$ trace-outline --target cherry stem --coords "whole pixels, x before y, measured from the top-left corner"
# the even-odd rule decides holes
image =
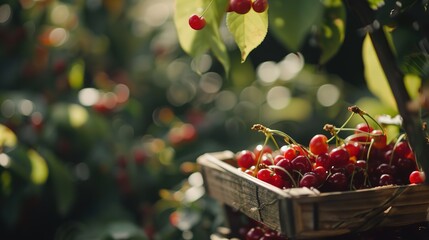
[[[293,187],[298,187],[296,182],[290,172],[285,169],[282,167],[274,165],[268,167],[272,169],[275,168],[273,169],[278,169],[286,173],[291,180],[292,182]]]
[[[395,151],[396,148],[399,143],[400,142],[405,138],[406,134],[401,134],[396,141],[392,149],[392,153],[389,160],[389,166],[391,166],[393,159]]]
[[[202,13],[201,12],[200,18],[203,17],[203,16],[210,7],[212,4],[214,0],[211,0],[207,6]]]

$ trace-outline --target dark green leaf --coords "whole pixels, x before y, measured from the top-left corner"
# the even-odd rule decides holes
[[[326,7],[324,13],[323,20],[319,28],[317,36],[318,42],[322,52],[319,61],[322,64],[326,63],[330,59],[337,53],[341,46],[344,40],[345,33],[346,19],[346,9],[341,1],[324,1]]]
[[[320,1],[308,0],[302,0],[298,1],[292,0],[276,0],[274,1],[270,1],[269,14],[269,23],[270,29],[275,37],[287,47],[290,51],[299,51],[303,44],[303,42],[310,31],[312,26],[320,23],[322,19],[324,7]]]

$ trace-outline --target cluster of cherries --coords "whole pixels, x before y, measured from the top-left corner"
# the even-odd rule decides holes
[[[239,229],[239,233],[242,238],[246,240],[287,240],[288,238],[284,235],[279,232],[266,227],[261,224],[254,224],[254,226],[248,227],[243,227]]]
[[[357,125],[347,138],[339,139],[336,133],[340,130],[331,125],[326,125],[324,129],[336,135],[330,139],[322,134],[317,134],[310,140],[308,148],[294,141],[280,147],[278,151],[273,152],[272,148],[267,145],[259,145],[252,150],[243,150],[235,154],[238,169],[275,186],[282,189],[296,187],[302,187],[315,188],[322,192],[343,191],[360,189],[386,185],[401,185],[422,183],[425,179],[424,173],[420,171],[413,152],[406,138],[402,137],[387,144],[387,137],[383,130],[374,129],[366,122]],[[278,133],[286,139],[292,139],[280,131],[269,129],[257,123],[253,128],[263,132],[271,138],[273,133]],[[329,145],[329,141],[335,139],[337,143],[333,146]]]
[[[234,12],[238,14],[244,14],[248,13],[252,8],[256,13],[261,13],[267,10],[268,6],[268,0],[230,0],[229,3],[228,7],[226,11],[229,12]],[[206,25],[206,21],[203,15],[205,11],[200,15],[195,14],[191,15],[189,19],[189,24],[191,28],[195,30],[199,30],[203,29]],[[209,6],[212,3],[210,2]]]

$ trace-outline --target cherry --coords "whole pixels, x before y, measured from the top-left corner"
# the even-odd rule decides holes
[[[267,165],[267,166],[274,165],[274,161],[272,155],[270,153],[266,153],[262,155],[261,159],[261,163]]]
[[[286,159],[284,156],[285,155],[276,155],[273,160],[275,166],[279,161]]]
[[[246,236],[246,240],[258,240],[264,236],[264,231],[261,227],[257,226],[256,227],[252,227],[247,233]]]
[[[390,185],[394,183],[394,181],[392,175],[388,174],[382,174],[379,179],[379,186]]]
[[[308,172],[304,174],[299,183],[299,186],[302,187],[313,188],[317,188],[319,184],[319,179],[317,175],[315,173],[311,172]]]
[[[325,167],[321,166],[318,166],[314,168],[313,171],[318,177],[321,182],[325,180],[328,175],[328,172]]]
[[[258,160],[261,154],[264,155],[262,154],[268,153],[272,153],[272,149],[267,145],[258,144],[255,148],[253,152],[254,152],[255,156],[255,159]]]
[[[236,154],[236,158],[238,166],[242,168],[247,169],[251,167],[256,164],[256,161],[254,153],[248,150],[243,150]]]
[[[378,129],[371,131],[371,134],[373,134],[372,138],[374,142],[373,143],[373,147],[377,149],[382,149],[387,146],[387,137],[383,132],[382,130]]]
[[[329,176],[326,182],[327,186],[329,191],[342,191],[347,189],[347,178],[344,173],[338,172]]]
[[[344,148],[348,151],[350,158],[355,158],[356,161],[358,159],[360,154],[362,150],[361,148],[361,144],[360,143],[351,141],[344,144]]]
[[[292,167],[295,170],[303,174],[307,172],[311,171],[312,167],[310,163],[309,158],[308,160],[305,156],[299,155],[301,156],[298,156],[294,159],[291,161]]]
[[[398,156],[399,157],[405,158],[406,157],[412,152],[411,148],[408,143],[407,141],[402,141],[397,144],[396,145],[394,149],[394,154]]]
[[[285,180],[279,175],[274,173],[271,177],[270,182],[273,186],[275,186],[281,189],[286,188],[291,188],[291,183]]]
[[[203,16],[199,16],[195,14],[193,14],[189,19],[189,24],[192,29],[196,30],[200,30],[204,28],[206,24],[206,21],[204,17]]]
[[[273,177],[272,179],[273,173],[270,169],[266,168],[262,168],[264,169],[260,169],[257,173],[257,175],[256,177],[261,180],[268,183],[272,184],[273,182]]]
[[[330,158],[328,153],[324,153],[317,156],[315,160],[315,165],[318,166],[322,166],[326,169],[330,169],[332,165],[331,162]]]
[[[293,169],[292,170],[292,165],[290,161],[291,160],[286,159],[282,159],[275,165],[280,168],[282,169],[275,168],[274,170],[276,174],[281,176],[283,178],[290,181],[289,176],[286,172],[286,171],[290,173],[291,173]]]
[[[330,157],[332,166],[338,167],[342,167],[348,164],[349,162],[349,154],[347,150],[343,147],[342,146],[334,148],[330,151],[329,156]]]
[[[311,140],[310,141],[309,146],[310,152],[311,152],[316,155],[322,154],[323,153],[327,153],[328,151],[329,146],[328,145],[328,140],[326,136],[321,134],[316,134],[318,135],[313,136]]]
[[[371,133],[373,130],[373,128],[367,124],[365,123],[360,123],[354,128],[356,129],[355,134],[362,134],[362,132],[364,132]],[[367,142],[369,139],[369,135],[367,136],[360,136],[355,138],[354,140],[361,142]]]
[[[252,7],[255,12],[261,13],[265,11],[268,7],[268,0],[254,0],[252,4]]]
[[[412,184],[416,184],[423,183],[425,180],[425,176],[424,172],[423,172],[416,170],[412,172],[411,173],[409,176],[409,182]]]
[[[291,144],[282,149],[284,157],[290,160],[292,160],[298,156],[301,155],[306,155],[306,153],[301,146],[295,144]]]
[[[230,5],[232,10],[237,13],[240,14],[245,14],[249,12],[252,7],[252,1],[250,0],[230,0]]]

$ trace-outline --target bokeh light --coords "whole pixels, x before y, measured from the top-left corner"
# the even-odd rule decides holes
[[[1,5],[0,6],[0,24],[4,24],[10,20],[12,16],[12,11],[10,5],[8,4],[3,4]]]
[[[267,94],[267,101],[268,105],[274,109],[278,110],[284,108],[289,104],[291,96],[291,93],[289,89],[285,87],[281,86],[277,86],[270,89]]]
[[[317,99],[322,106],[328,107],[333,105],[339,100],[340,96],[340,91],[338,87],[332,84],[324,84],[318,88],[317,95]]]

